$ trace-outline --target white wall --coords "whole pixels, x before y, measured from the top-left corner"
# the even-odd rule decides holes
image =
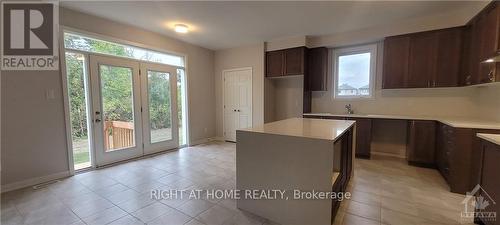
[[[500,122],[500,83],[495,83],[497,84],[481,87],[477,87],[477,93],[475,101],[477,104],[478,118],[486,120],[492,120]]]
[[[223,137],[223,105],[222,98],[223,100],[222,91],[223,85],[222,72],[223,70],[247,67],[251,67],[253,72],[252,77],[252,105],[253,109],[252,116],[253,126],[264,124],[264,45],[262,42],[261,44],[221,50],[215,52],[214,67],[216,102],[216,109],[217,137]]]
[[[68,164],[64,117],[61,75],[60,71],[31,72],[25,71],[9,72],[3,71],[2,76],[2,103],[2,116],[1,133],[2,137],[1,182],[2,186],[15,184],[33,178],[65,173],[69,170]],[[61,8],[60,15],[60,21],[62,25],[98,34],[158,48],[186,54],[188,66],[187,71],[188,81],[190,141],[195,143],[215,135],[215,95],[213,51],[193,45],[138,28],[70,10]],[[52,100],[45,99],[45,91],[51,89],[55,91],[56,98]]]
[[[273,83],[274,89],[274,94],[273,115],[274,121],[297,117],[302,117],[303,111],[303,76],[289,76],[291,77],[282,78],[268,79]]]

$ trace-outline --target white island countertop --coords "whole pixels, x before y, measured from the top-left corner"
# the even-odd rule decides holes
[[[500,129],[500,122],[484,120],[477,119],[473,118],[459,117],[451,117],[429,116],[421,116],[399,115],[392,115],[370,114],[343,114],[321,113],[304,113],[303,116],[320,116],[345,117],[362,118],[385,119],[389,119],[412,120],[431,120],[438,121],[449,126],[457,128],[464,128],[487,129]]]
[[[498,145],[500,145],[500,134],[492,134],[482,133],[478,133],[477,136],[478,137],[485,140],[495,144]]]
[[[355,121],[341,120],[324,120],[318,119],[296,118],[290,118],[292,119],[287,119],[245,129],[241,129],[241,131],[280,135],[299,137],[318,139],[329,140],[335,141],[347,130],[354,125]]]

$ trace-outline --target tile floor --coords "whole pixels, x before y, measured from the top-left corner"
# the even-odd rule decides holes
[[[235,189],[235,144],[218,142],[206,144],[192,147],[77,175],[40,189],[35,190],[29,188],[2,194],[1,199],[1,225],[17,224],[78,225],[108,224],[119,225],[150,224],[270,224],[273,223],[257,216],[238,210],[234,200],[193,199],[171,199],[155,200],[150,197],[150,189]],[[349,188],[352,192],[352,199],[342,203],[335,224],[344,225],[361,225],[382,224],[393,225],[456,224],[461,223],[460,216],[462,196],[448,192],[445,182],[435,170],[410,167],[402,160],[375,157],[371,160],[356,160],[355,173]]]

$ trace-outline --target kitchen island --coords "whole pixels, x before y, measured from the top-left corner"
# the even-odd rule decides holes
[[[237,207],[281,224],[331,224],[340,203],[338,200],[341,196],[336,199],[329,198],[323,199],[307,199],[313,191],[323,193],[343,193],[352,174],[353,142],[355,131],[354,121],[293,118],[237,131],[236,158],[237,189],[244,193],[248,191],[254,191],[258,193],[278,193],[285,192],[284,195],[265,196],[268,198],[252,198],[256,196],[244,196],[237,200]]]

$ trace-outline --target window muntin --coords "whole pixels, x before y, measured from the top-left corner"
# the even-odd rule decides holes
[[[158,63],[171,65],[180,67],[184,67],[184,58],[180,56],[170,54],[162,53],[150,50],[127,45],[120,44],[88,37],[72,33],[64,32],[64,44],[65,48],[89,52],[93,52],[103,54],[129,58],[146,61]]]
[[[334,94],[334,98],[370,98],[373,96],[375,67],[376,57],[376,45],[369,45],[365,46],[361,46],[349,48],[343,48],[334,50]]]

